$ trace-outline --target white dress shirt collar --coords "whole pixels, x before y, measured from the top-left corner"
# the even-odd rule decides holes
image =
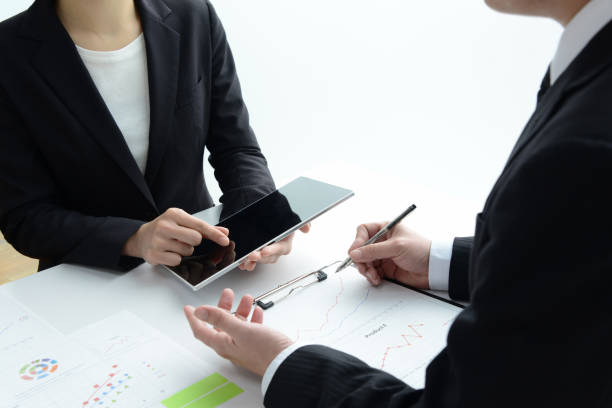
[[[575,58],[585,47],[594,36],[612,19],[612,1],[608,0],[591,0],[576,14],[566,27],[562,35],[555,55],[550,66],[550,81],[551,85],[559,78]]]

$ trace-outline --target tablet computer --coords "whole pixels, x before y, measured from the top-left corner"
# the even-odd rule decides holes
[[[226,205],[220,212],[216,207],[205,216],[193,215],[212,224],[229,228],[230,245],[223,247],[206,239],[196,248],[191,256],[182,258],[181,264],[173,267],[164,266],[182,281],[194,290],[198,290],[235,268],[253,252],[282,239],[312,220],[354,195],[353,191],[305,177],[300,177],[242,209],[234,211]],[[220,218],[218,222],[211,222],[211,216]]]

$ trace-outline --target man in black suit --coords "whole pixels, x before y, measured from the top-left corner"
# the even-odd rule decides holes
[[[220,200],[239,208],[276,189],[250,125],[229,45],[221,24],[210,2],[199,0],[151,0],[83,2],[79,0],[38,0],[26,11],[0,24],[0,186],[0,228],[9,242],[23,254],[40,259],[39,270],[64,262],[112,268],[130,268],[145,260],[153,264],[175,265],[205,238],[227,246],[227,230],[215,228],[188,214],[213,206],[203,175],[204,148],[210,150],[210,161],[224,195]],[[256,262],[271,262],[290,249],[291,238],[253,254],[242,267],[252,269]]]
[[[612,407],[612,319],[609,314],[612,309],[612,195],[610,187],[612,171],[612,3],[606,0],[489,0],[490,5],[503,11],[552,17],[566,27],[556,55],[543,82],[535,112],[525,128],[477,220],[474,238],[455,238],[446,281],[452,297],[471,302],[452,324],[445,349],[428,365],[425,388],[417,391],[389,374],[370,367],[354,357],[323,346],[294,347],[286,336],[262,326],[263,312],[254,310],[251,323],[247,321],[251,298],[244,297],[238,308],[238,319],[225,312],[234,300],[231,290],[223,291],[219,307],[184,308],[195,335],[223,356],[263,376],[266,407],[559,407]],[[374,285],[389,277],[423,288],[429,288],[433,271],[431,243],[400,226],[384,242],[357,249],[381,227],[380,223],[361,226],[350,253],[360,270]],[[203,321],[211,323],[221,332],[209,328]]]

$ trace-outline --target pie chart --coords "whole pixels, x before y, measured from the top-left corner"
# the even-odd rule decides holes
[[[42,358],[44,359],[35,360],[25,365],[20,369],[19,374],[22,379],[30,381],[35,380],[39,380],[45,378],[58,369],[58,364],[56,360],[48,358]]]

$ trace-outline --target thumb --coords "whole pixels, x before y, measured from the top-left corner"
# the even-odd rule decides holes
[[[210,324],[216,328],[221,330],[233,337],[239,335],[242,331],[244,323],[225,310],[212,306],[200,306],[195,311],[195,316],[201,320]]]
[[[349,255],[354,262],[364,263],[365,262],[371,262],[377,260],[392,258],[396,257],[402,254],[403,249],[398,241],[390,240],[369,245],[356,249],[350,252]]]

